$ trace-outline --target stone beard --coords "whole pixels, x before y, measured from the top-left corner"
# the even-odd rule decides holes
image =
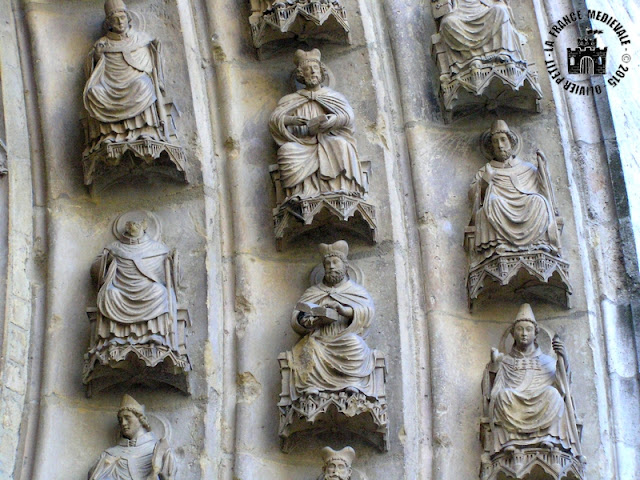
[[[339,93],[327,87],[322,87],[314,91],[303,89],[282,98],[272,115],[270,122],[270,132],[279,146],[277,154],[281,181],[287,197],[309,198],[328,192],[342,192],[361,197],[365,194],[368,188],[365,182],[353,135],[355,127],[353,110],[346,99]],[[306,125],[296,126],[286,126],[285,117],[294,116],[312,119],[323,115],[327,115],[327,123],[331,126],[330,130],[311,135]]]
[[[537,347],[529,355],[514,348],[502,358],[491,393],[490,408],[494,438],[494,452],[498,452],[509,446],[536,446],[542,443],[560,445],[566,450],[577,451],[576,446],[579,439],[573,438],[570,421],[564,400],[560,393],[562,389],[556,375],[556,360],[545,354]]]
[[[88,58],[86,67],[88,79],[83,94],[84,105],[89,114],[89,151],[95,150],[104,142],[119,142],[132,141],[142,137],[146,137],[157,140],[167,140],[162,128],[157,106],[163,85],[163,74],[160,56],[160,43],[145,33],[136,31],[130,27],[123,33],[110,32],[96,43]]]
[[[119,344],[125,339],[130,344],[155,343],[168,346],[175,350],[179,349],[172,334],[174,330],[173,319],[177,318],[175,291],[166,286],[166,273],[168,266],[170,252],[167,246],[153,240],[146,233],[138,240],[131,239],[131,245],[118,241],[106,248],[100,259],[100,272],[106,272],[97,299],[97,306],[102,318],[98,319],[97,330],[99,341],[97,350],[110,343]]]
[[[544,196],[537,167],[516,157],[512,157],[504,162],[492,161],[480,169],[472,183],[470,193],[472,197],[481,198],[481,206],[476,212],[475,220],[476,230],[475,247],[478,252],[487,251],[490,255],[496,246],[502,245],[505,250],[525,250],[531,247],[541,247],[547,250],[557,250],[557,244],[552,243],[552,239],[557,241],[558,236],[551,205],[548,199]],[[481,182],[488,179],[484,196],[481,191]],[[492,174],[487,176],[489,169]]]
[[[321,283],[308,288],[299,301],[313,303],[321,306],[329,302],[336,302],[353,309],[353,320],[339,320],[315,329],[309,328],[302,324],[300,312],[295,310],[292,317],[292,326],[296,332],[305,335],[293,348],[293,382],[296,391],[291,393],[294,400],[304,393],[315,393],[319,391],[334,392],[352,388],[372,397],[375,393],[374,372],[375,362],[373,352],[367,345],[362,337],[370,325],[374,315],[373,302],[366,289],[347,278],[332,286]]]
[[[508,7],[504,5],[487,5],[483,0],[455,0],[455,11],[443,16],[440,27],[440,34],[445,44],[452,63],[451,70],[455,73],[465,68],[467,64],[474,60],[484,61],[521,62],[525,63],[520,44],[521,40],[512,23]]]

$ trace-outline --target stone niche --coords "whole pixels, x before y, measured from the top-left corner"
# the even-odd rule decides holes
[[[351,44],[351,30],[347,18],[347,11],[342,0],[250,0],[251,6],[251,15],[249,19],[254,47],[258,50],[259,57],[261,55],[263,45],[287,39],[296,39],[303,42],[310,38],[330,40],[336,40]]]
[[[453,119],[470,114],[482,108],[494,110],[501,105],[540,113],[542,90],[538,83],[538,75],[527,58],[525,47],[527,40],[516,28],[510,6],[506,3],[495,3],[478,0],[432,0],[431,5],[432,13],[437,25],[437,33],[431,37],[432,53],[440,73],[440,92],[445,122],[450,123]],[[479,30],[478,25],[484,25]]]

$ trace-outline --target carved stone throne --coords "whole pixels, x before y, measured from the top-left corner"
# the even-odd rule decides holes
[[[186,163],[186,157],[184,149],[177,144],[177,137],[174,118],[179,116],[179,112],[170,100],[165,105],[166,118],[165,129],[166,137],[171,141],[166,141],[150,138],[140,138],[132,141],[103,143],[95,150],[85,149],[83,157],[84,184],[90,187],[92,193],[96,193],[124,180],[132,176],[151,176],[162,177],[181,182],[188,182],[185,171]],[[90,124],[98,122],[91,118],[82,118],[84,128],[86,145],[90,144],[89,132]]]
[[[363,198],[338,192],[328,192],[311,198],[301,199],[286,199],[281,185],[279,168],[278,164],[273,164],[268,168],[276,191],[276,200],[277,206],[273,210],[274,228],[277,250],[281,251],[286,242],[304,233],[327,224],[340,227],[368,240],[372,243],[376,243],[376,217],[375,206],[367,202]],[[369,161],[361,161],[363,177],[368,185],[371,174],[371,166]]]
[[[386,364],[384,356],[374,349],[375,365],[374,373],[377,390],[374,398],[361,393],[333,392],[320,392],[316,394],[303,395],[293,401],[291,394],[294,388],[291,371],[292,359],[292,351],[281,352],[278,357],[280,368],[282,387],[278,404],[280,415],[279,433],[281,440],[281,449],[287,453],[292,450],[298,436],[337,430],[350,432],[363,438],[383,451],[389,451],[389,431],[385,388]]]
[[[266,0],[251,0],[252,15],[250,21],[253,43],[258,52],[264,44],[283,39],[297,37],[304,38],[313,36],[331,39],[341,38],[349,44],[351,43],[350,32],[346,10],[341,4],[339,0],[297,0],[293,2]]]
[[[449,124],[458,112],[470,111],[485,106],[492,110],[501,105],[531,111],[540,112],[540,101],[542,97],[542,91],[538,83],[538,73],[531,68],[534,64],[523,61],[502,62],[497,60],[477,62],[469,62],[458,70],[451,68],[454,62],[439,32],[432,36],[432,55],[438,66],[440,73],[440,95],[444,110],[444,121]],[[443,16],[454,11],[453,0],[432,0],[432,12],[439,26]],[[527,41],[525,36],[518,33],[523,48]]]
[[[498,369],[498,362],[489,362],[485,369],[482,385],[483,397],[483,415],[480,419],[479,437],[483,448],[483,453],[481,457],[480,480],[584,480],[586,463],[572,453],[556,447],[552,448],[545,448],[541,446],[535,446],[523,448],[516,448],[513,452],[503,451],[492,454],[492,446],[494,442],[490,416],[490,393],[493,387]],[[541,328],[539,338],[543,350],[548,350],[551,340],[547,332]],[[503,336],[500,348],[504,352],[506,340],[510,337],[507,330]],[[576,420],[575,424],[580,440],[582,436],[582,423]],[[573,397],[569,401],[573,403]]]

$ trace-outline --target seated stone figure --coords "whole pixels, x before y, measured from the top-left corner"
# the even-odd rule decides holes
[[[353,110],[344,96],[328,87],[323,86],[327,73],[321,59],[321,52],[316,49],[309,52],[297,50],[294,62],[297,68],[297,79],[306,87],[281,99],[271,117],[269,126],[272,135],[279,146],[277,155],[281,182],[286,198],[308,198],[331,192],[338,192],[361,197],[367,192],[368,186],[356,148],[355,140],[353,136],[355,127]]]
[[[305,312],[295,309],[292,316],[292,328],[303,337],[293,349],[293,358],[292,371],[295,388],[293,398],[299,395],[343,391],[354,393],[360,392],[372,396],[375,391],[374,365],[375,361],[372,351],[367,345],[362,337],[368,329],[374,316],[373,302],[367,291],[347,277],[347,264],[348,244],[341,240],[332,245],[320,244],[325,274],[322,282],[307,289],[300,299],[298,305],[319,305],[336,314],[334,318],[326,316],[317,316],[312,312]]]
[[[508,0],[431,0],[432,11],[438,25],[438,32],[432,36],[432,53],[440,70],[441,96],[443,101],[445,122],[451,122],[455,112],[471,113],[479,106],[493,110],[499,106],[539,111],[542,91],[538,84],[537,73],[531,69],[523,48],[526,38],[515,27]]]
[[[514,27],[508,7],[503,1],[466,0],[454,0],[453,10],[441,19],[439,32],[451,61],[450,68],[452,73],[457,73],[473,62],[477,68],[484,62],[520,62],[526,64],[521,46],[522,38]]]
[[[88,313],[92,322],[92,332],[85,370],[85,383],[89,383],[92,377],[102,378],[107,374],[91,375],[95,365],[114,365],[118,362],[130,362],[134,360],[151,368],[161,365],[165,379],[191,369],[185,346],[185,327],[189,317],[184,309],[179,312],[176,294],[176,287],[179,275],[176,254],[165,245],[151,238],[147,232],[147,219],[142,212],[131,212],[125,215],[126,221],[116,221],[124,224],[118,240],[105,248],[92,267],[92,276],[98,287],[96,308]],[[123,374],[127,369],[119,365],[116,372]],[[150,380],[153,375],[148,372],[142,376]]]
[[[83,94],[84,104],[90,119],[89,124],[90,150],[97,148],[104,142],[114,142],[133,141],[142,136],[159,140],[168,140],[164,130],[166,119],[163,114],[164,105],[162,95],[164,91],[164,82],[159,41],[142,32],[135,30],[131,24],[131,16],[123,0],[107,0],[104,7],[106,19],[109,29],[108,33],[97,41],[87,60],[87,70],[88,78]]]
[[[484,478],[496,479],[502,463],[510,468],[520,469],[523,474],[533,468],[536,463],[533,454],[546,465],[543,469],[556,468],[549,466],[559,462],[548,461],[551,454],[561,455],[569,461],[558,463],[573,466],[574,474],[582,472],[583,460],[573,401],[570,393],[568,356],[563,342],[556,336],[551,343],[558,360],[543,353],[537,343],[539,328],[530,305],[523,304],[510,330],[515,344],[509,353],[501,354],[496,348],[492,349],[492,362],[488,365],[483,384],[483,390],[489,433],[483,432],[487,457],[483,461]],[[513,462],[508,458],[515,455],[517,461]],[[521,453],[531,454],[522,457]]]
[[[556,206],[546,160],[542,152],[538,151],[535,165],[514,154],[520,139],[503,120],[496,120],[488,133],[483,136],[485,149],[493,158],[477,172],[470,186],[469,196],[473,206],[472,216],[465,240],[470,262],[470,269],[468,285],[470,300],[477,297],[486,276],[505,286],[514,278],[521,268],[543,283],[548,282],[552,274],[557,272],[560,280],[552,279],[564,290],[570,293],[571,287],[568,278],[568,264],[561,259],[560,228],[562,221]]]
[[[307,430],[324,430],[334,428],[334,413],[349,417],[340,421],[341,427],[366,438],[383,450],[388,449],[388,429],[386,413],[384,358],[369,347],[363,338],[370,326],[375,312],[372,299],[366,290],[348,277],[348,244],[343,240],[330,245],[320,244],[320,251],[323,256],[324,276],[321,282],[308,288],[299,300],[291,318],[292,327],[302,337],[291,351],[280,354],[279,358],[283,382],[280,402],[281,416],[280,434],[284,442],[283,449],[287,451],[292,435]],[[360,420],[350,423],[349,418],[360,416]]]
[[[474,223],[476,228],[475,251],[483,256],[489,256],[495,251],[524,251],[532,249],[541,249],[558,255],[559,249],[559,236],[546,167],[542,157],[536,166],[514,155],[516,138],[505,122],[499,119],[491,127],[491,144],[494,158],[477,172],[470,187],[469,195],[474,205]]]
[[[352,463],[356,455],[354,449],[350,447],[346,447],[338,451],[333,450],[331,447],[325,447],[322,449],[323,469],[323,473],[317,480],[352,480]]]
[[[88,476],[88,480],[174,480],[177,470],[175,457],[165,438],[158,440],[151,430],[143,407],[129,395],[124,395],[118,412],[118,419],[120,426],[121,439],[117,445],[104,451],[96,464],[91,469]]]
[[[154,172],[184,180],[185,160],[184,149],[170,142],[175,135],[172,110],[174,105],[166,100],[160,41],[133,27],[133,15],[122,0],[106,0],[104,5],[106,34],[95,43],[86,60],[85,71],[87,79],[83,93],[83,102],[88,115],[86,122],[86,146],[83,156],[83,162],[86,185],[105,187],[128,176],[133,172],[131,163],[137,164],[138,170]],[[131,159],[123,168],[118,168],[124,157]]]

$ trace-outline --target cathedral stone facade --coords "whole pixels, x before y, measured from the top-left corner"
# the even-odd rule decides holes
[[[632,0],[534,0],[489,2],[477,0],[0,0],[0,478],[10,480],[277,480],[640,479],[639,269],[640,209],[637,130],[640,125],[640,36],[632,28]],[[606,72],[568,74],[567,54],[584,38],[606,52]]]

